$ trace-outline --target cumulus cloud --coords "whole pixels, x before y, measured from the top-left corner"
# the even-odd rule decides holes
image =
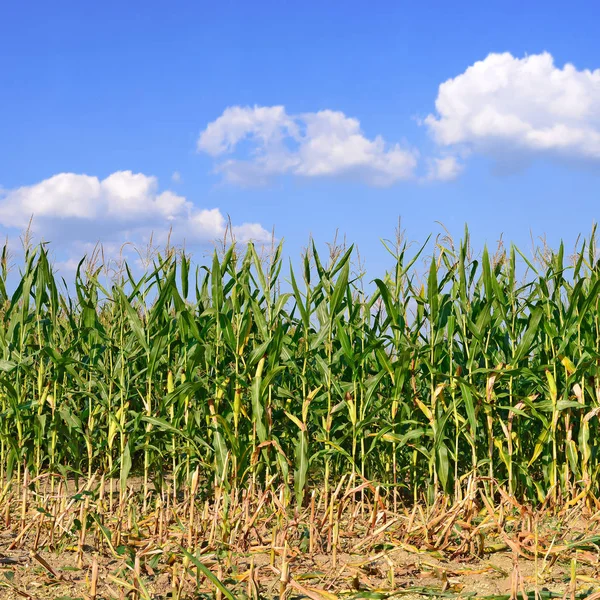
[[[98,241],[117,244],[125,242],[146,243],[152,235],[159,244],[170,236],[173,241],[195,244],[209,242],[223,237],[228,226],[226,218],[217,208],[201,209],[184,197],[169,190],[160,191],[155,177],[129,171],[118,171],[101,180],[97,177],[72,173],[61,173],[33,185],[0,191],[0,225],[10,229],[25,229],[33,216],[33,230],[39,236],[57,243],[66,242],[82,244]],[[252,239],[260,242],[269,240],[271,235],[256,222],[232,225],[232,233],[241,243]]]
[[[433,181],[450,181],[456,178],[460,174],[463,169],[463,165],[458,161],[457,157],[451,155],[440,158],[433,158],[428,160],[428,170],[426,179]]]
[[[428,116],[425,122],[435,141],[442,147],[463,147],[470,151],[504,157],[512,153],[531,156],[549,156],[572,160],[600,161],[600,70],[580,70],[568,63],[562,68],[555,66],[553,58],[548,52],[516,59],[509,53],[489,55],[471,66],[463,73],[441,84],[435,105],[437,114]]]
[[[406,148],[397,143],[388,145],[380,135],[370,140],[362,133],[359,120],[345,116],[343,112],[329,110],[295,115],[288,114],[283,106],[261,107],[245,107],[236,106],[228,108],[201,132],[197,144],[198,150],[214,157],[231,156],[242,147],[242,157],[234,156],[220,161],[215,168],[230,182],[244,185],[264,182],[273,176],[287,174],[306,178],[331,176],[344,176],[383,186],[414,177],[418,154],[414,149]]]

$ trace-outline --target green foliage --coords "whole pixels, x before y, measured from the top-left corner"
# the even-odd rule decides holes
[[[357,480],[368,479],[407,497],[432,499],[439,491],[457,497],[468,481],[488,477],[501,481],[516,497],[534,502],[600,493],[598,430],[600,391],[599,269],[594,232],[580,245],[568,266],[562,244],[557,253],[545,248],[530,262],[516,248],[472,258],[467,231],[457,250],[450,239],[436,245],[424,269],[421,260],[425,246],[409,259],[406,244],[390,250],[396,262],[390,272],[370,283],[355,273],[352,248],[322,261],[313,243],[296,272],[283,273],[281,245],[264,261],[250,243],[242,257],[235,246],[194,272],[189,258],[173,251],[157,257],[152,268],[137,280],[129,268],[103,286],[99,270],[80,263],[72,292],[61,292],[44,247],[28,252],[12,297],[3,251],[0,274],[0,477],[20,476],[25,465],[33,476],[47,469],[85,474],[98,471],[120,479],[122,494],[130,474],[143,471],[145,484],[170,476],[189,483],[195,472],[207,484],[239,486],[275,481],[290,489],[300,505],[314,485],[335,485],[345,473]]]

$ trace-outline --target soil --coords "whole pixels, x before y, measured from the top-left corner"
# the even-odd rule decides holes
[[[290,559],[291,595],[308,597],[306,590],[325,600],[334,600],[329,594],[362,596],[361,591],[378,592],[387,597],[400,593],[406,598],[434,595],[444,592],[448,595],[475,595],[479,597],[511,594],[512,589],[528,592],[548,590],[562,595],[572,589],[571,565],[560,561],[554,562],[539,556],[537,567],[534,561],[513,558],[509,552],[499,552],[478,558],[447,560],[436,556],[437,552],[413,552],[397,548],[366,555],[340,554],[334,566],[331,556],[320,554],[311,558],[299,557]],[[92,563],[96,559],[99,569],[97,598],[122,598],[129,590],[116,580],[132,582],[131,571],[125,561],[91,552],[83,554],[83,566],[78,566],[78,555],[75,548],[58,553],[39,551],[35,557],[25,550],[11,551],[7,548],[15,537],[5,530],[0,537],[0,598],[8,600],[27,598],[45,599],[90,598],[90,583]],[[247,591],[247,581],[252,561],[254,565],[254,578],[262,597],[279,596],[280,571],[271,565],[270,552],[250,549],[242,554],[233,553],[218,560],[214,553],[203,556],[201,561],[216,572],[221,561],[221,577],[228,589]],[[148,566],[142,570],[143,580],[153,600],[172,599],[172,571],[157,573]],[[600,571],[597,565],[578,565],[576,571],[576,591],[580,593],[600,589]],[[186,582],[181,598],[197,598],[191,590],[191,582]],[[198,590],[212,595],[214,588],[206,579]],[[52,573],[40,560],[52,568]],[[276,555],[275,566],[281,558]]]
[[[349,503],[332,529],[328,511],[311,518],[309,509],[301,515],[278,512],[281,500],[274,491],[268,503],[254,499],[250,503],[234,498],[224,514],[219,506],[197,505],[191,540],[186,513],[191,504],[184,499],[167,509],[148,507],[145,517],[134,492],[119,510],[108,511],[106,495],[84,496],[71,485],[63,497],[30,488],[27,503],[19,491],[0,502],[0,600],[35,599],[40,600],[107,599],[182,600],[215,597],[224,600],[229,592],[241,600],[309,598],[313,600],[410,598],[441,597],[509,598],[521,593],[547,600],[552,597],[600,599],[600,512],[585,505],[538,515],[510,500],[503,506],[483,508],[467,500],[453,507],[441,502],[431,510],[409,509],[395,513],[367,500],[363,518]],[[182,547],[191,547],[200,566],[183,556]],[[313,532],[314,552],[308,552],[307,526]],[[86,535],[81,536],[81,517],[88,510]],[[215,576],[226,588],[222,592],[215,588]],[[103,516],[98,522],[93,520],[95,510]],[[330,542],[339,532],[337,548]],[[158,528],[157,513],[165,524]],[[226,525],[219,520],[228,515]]]

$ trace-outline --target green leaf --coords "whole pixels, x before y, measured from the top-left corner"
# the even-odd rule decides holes
[[[216,576],[195,556],[183,548],[180,549],[187,559],[194,564],[199,571],[229,600],[236,600],[234,596]]]

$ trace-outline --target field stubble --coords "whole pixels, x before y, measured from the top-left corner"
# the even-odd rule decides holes
[[[472,481],[461,500],[451,504],[441,496],[432,506],[399,506],[372,484],[347,481],[328,494],[315,492],[302,510],[293,509],[284,487],[230,491],[216,488],[214,502],[202,502],[187,488],[173,497],[167,484],[162,493],[152,490],[144,503],[143,478],[131,478],[124,494],[109,491],[111,482],[94,476],[76,488],[74,482],[42,477],[19,490],[6,488],[0,506],[4,525],[0,532],[0,598],[182,599],[207,597],[251,599],[304,597],[312,600],[446,597],[533,598],[600,598],[599,526],[600,514],[587,501],[565,510],[531,511],[488,482]]]

